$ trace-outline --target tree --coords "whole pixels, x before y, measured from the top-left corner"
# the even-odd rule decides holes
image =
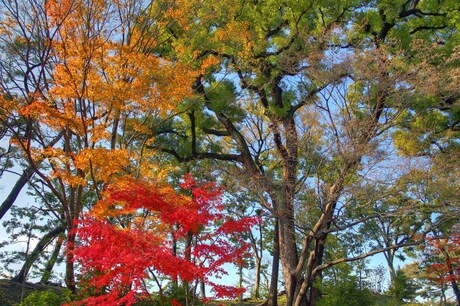
[[[3,273],[9,276],[13,274],[12,281],[21,283],[25,282],[31,271],[37,272],[37,266],[42,258],[46,257],[46,249],[58,235],[64,232],[63,226],[56,226],[52,229],[53,224],[48,224],[49,216],[37,207],[29,207],[25,209],[17,207],[12,207],[11,212],[12,218],[2,223],[11,240],[18,244],[25,243],[25,249],[18,251],[6,251],[2,252],[2,260],[4,264]],[[21,270],[16,271],[10,267],[14,264],[17,265],[22,264]],[[36,241],[36,245],[32,248],[33,241]],[[46,234],[40,238],[41,233]],[[9,243],[4,241],[3,244]]]
[[[355,260],[401,246],[393,245],[323,264],[324,246],[329,233],[353,228],[363,219],[347,219],[343,213],[354,209],[348,200],[354,189],[364,180],[372,181],[371,175],[363,175],[389,155],[380,154],[389,150],[383,146],[388,141],[389,131],[397,127],[397,119],[418,93],[411,86],[416,80],[413,75],[414,61],[409,60],[417,39],[430,40],[436,31],[443,31],[446,36],[455,32],[451,20],[457,13],[449,4],[439,4],[435,1],[364,2],[338,1],[317,3],[290,1],[279,3],[275,1],[258,2],[232,1],[197,5],[191,1],[182,1],[170,12],[171,20],[165,31],[173,32],[172,45],[178,47],[178,54],[182,49],[193,50],[194,59],[198,62],[205,60],[220,62],[195,80],[194,90],[198,97],[189,101],[190,111],[181,118],[174,118],[175,131],[185,131],[187,137],[180,138],[174,133],[165,133],[150,147],[170,154],[181,162],[207,158],[236,163],[246,178],[264,192],[272,206],[277,230],[275,236],[279,241],[279,251],[289,305],[315,305],[312,286],[320,271],[340,262]],[[310,201],[298,204],[300,191],[310,192]],[[306,209],[306,220],[298,221],[299,206]],[[172,142],[181,142],[182,146],[169,147]],[[262,129],[255,128],[255,122],[261,122]],[[274,291],[270,303],[275,304]]]
[[[34,97],[48,88],[48,78],[52,67],[51,42],[57,31],[59,24],[54,28],[49,27],[45,11],[37,7],[38,2],[30,1],[13,2],[1,0],[0,34],[1,32],[0,47],[2,58],[0,65],[1,77],[0,82],[0,118],[2,129],[2,141],[9,144],[7,149],[2,156],[2,161],[5,161],[5,166],[11,166],[21,159],[20,154],[11,139],[19,139],[25,142],[34,140],[41,141],[43,146],[54,146],[61,137],[41,139],[33,135],[34,131],[29,127],[34,123],[20,116],[19,109],[23,106],[32,103]],[[22,164],[22,173],[7,197],[0,206],[0,219],[4,216],[11,207],[22,189],[28,182],[34,173],[32,166]]]
[[[262,200],[261,209],[271,212],[273,224],[273,258],[270,305],[276,305],[279,262],[282,268],[288,305],[316,305],[320,295],[313,285],[325,270],[337,264],[359,260],[385,251],[390,263],[396,249],[424,242],[420,220],[432,221],[429,210],[413,222],[408,205],[434,207],[441,218],[451,219],[458,208],[458,169],[455,165],[458,154],[458,29],[459,10],[454,1],[423,0],[369,1],[348,0],[319,2],[223,0],[217,3],[188,0],[144,2],[132,1],[91,0],[30,2],[30,10],[21,2],[3,2],[1,27],[2,67],[0,101],[1,126],[23,163],[23,174],[0,212],[5,213],[26,181],[34,188],[46,207],[66,230],[67,286],[75,291],[73,249],[77,241],[74,220],[78,221],[102,196],[104,190],[129,178],[159,181],[166,171],[156,171],[158,159],[168,163],[173,158],[187,167],[203,168],[202,160],[209,160],[211,175],[221,174],[216,168],[230,165],[249,192],[256,192]],[[329,236],[352,242],[361,224],[369,225],[373,219],[381,222],[379,230],[390,230],[387,241],[370,250],[356,242],[341,258],[325,259]],[[205,238],[192,231],[179,241],[172,238],[171,248],[191,249]],[[387,166],[404,160],[394,158],[395,151],[411,161],[428,161],[416,170]],[[406,185],[423,187],[424,199],[397,182],[403,177],[409,178]],[[116,234],[108,224],[90,223],[103,232]],[[372,197],[363,200],[363,189],[376,185]],[[441,180],[445,165],[454,169]],[[193,255],[187,251],[183,255],[190,264]],[[135,239],[135,231],[123,237]],[[394,197],[386,198],[386,191],[390,191]],[[382,211],[392,208],[391,214]]]
[[[413,280],[407,277],[403,270],[398,269],[395,274],[388,292],[392,298],[391,305],[403,305],[407,300],[410,301],[415,298],[416,294],[417,287]]]
[[[2,62],[2,68],[5,73],[2,82],[2,122],[8,128],[11,144],[22,153],[21,160],[26,163],[23,174],[2,206],[2,215],[11,207],[18,193],[27,182],[31,183],[42,203],[65,228],[66,236],[66,283],[71,290],[75,291],[73,254],[72,249],[75,243],[73,220],[78,220],[83,211],[91,207],[100,196],[101,190],[116,176],[136,172],[138,176],[143,176],[152,169],[144,162],[143,139],[138,134],[148,126],[155,125],[154,120],[168,115],[181,100],[192,92],[190,88],[195,69],[157,57],[153,52],[158,45],[151,19],[140,19],[140,13],[149,9],[150,4],[127,1],[59,1],[6,3],[2,16],[2,31],[8,39],[2,40],[8,61]],[[49,194],[58,201],[50,201]]]
[[[404,262],[405,258],[402,248],[392,248],[391,246],[404,244],[419,239],[416,237],[424,237],[435,227],[447,219],[441,218],[434,222],[430,220],[435,212],[439,210],[434,204],[430,202],[426,203],[422,200],[417,198],[416,191],[420,186],[416,181],[413,176],[414,171],[408,171],[406,175],[400,177],[391,186],[391,191],[377,184],[371,186],[367,186],[354,198],[373,204],[367,205],[357,204],[363,207],[364,211],[356,210],[357,213],[363,216],[367,214],[365,210],[369,209],[369,214],[376,214],[375,218],[363,222],[359,231],[365,238],[369,247],[373,249],[386,249],[383,253],[385,257],[390,276],[390,283],[396,276],[395,260],[398,258]]]
[[[459,238],[456,234],[452,236],[445,238],[432,237],[428,240],[424,250],[425,260],[428,263],[425,269],[426,273],[425,277],[430,280],[435,282],[441,285],[446,284],[450,285],[458,303],[460,303],[459,273],[460,271],[459,253],[458,246]]]
[[[79,224],[77,235],[81,241],[75,251],[76,259],[82,264],[83,280],[98,295],[87,298],[81,303],[96,303],[104,305],[132,305],[139,297],[149,298],[148,279],[154,280],[161,291],[161,286],[158,281],[161,275],[168,277],[172,280],[180,279],[186,283],[204,281],[212,285],[218,297],[229,296],[234,297],[238,295],[241,289],[212,283],[208,277],[225,273],[221,266],[229,262],[238,263],[246,251],[247,246],[241,239],[238,248],[228,238],[237,239],[237,235],[244,231],[250,231],[250,227],[258,222],[257,218],[245,218],[237,221],[226,218],[222,215],[221,191],[212,184],[198,186],[191,177],[187,177],[181,186],[192,193],[192,198],[181,196],[170,187],[152,184],[145,181],[124,180],[113,185],[105,192],[105,196]],[[178,249],[172,251],[173,241],[185,241],[181,256]],[[197,237],[195,245],[186,242],[190,234]],[[173,238],[166,235],[174,228]],[[165,305],[164,297],[160,296],[161,304]]]
[[[318,301],[318,305],[372,305],[373,300],[370,289],[364,283],[362,278],[363,270],[365,271],[366,262],[363,261],[355,263],[344,263],[335,265],[328,269],[323,271],[315,281],[315,288],[319,297]],[[355,245],[347,243],[349,241],[333,235],[329,235],[324,254],[325,261],[331,261],[345,256],[352,251]]]
[[[251,246],[252,256],[248,258],[246,268],[254,270],[252,296],[256,299],[260,299],[261,295],[261,285],[264,265],[263,260],[269,250],[268,246],[271,242],[268,237],[272,234],[271,218],[261,207],[262,206],[259,202],[265,199],[246,187],[244,183],[240,181],[236,181],[232,179],[232,171],[236,169],[227,168],[227,173],[221,173],[223,183],[227,185],[225,187],[226,192],[225,196],[228,202],[225,206],[226,212],[236,220],[248,217],[259,217],[260,221],[257,227],[251,231],[242,233],[242,238]]]

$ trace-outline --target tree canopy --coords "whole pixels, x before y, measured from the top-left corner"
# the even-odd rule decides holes
[[[259,298],[262,275],[269,281],[265,295],[267,305],[277,305],[278,288],[283,285],[288,305],[329,305],[349,281],[357,299],[370,300],[358,276],[369,257],[383,253],[390,276],[389,293],[398,303],[407,301],[395,293],[403,278],[413,274],[395,268],[395,260],[412,256],[427,263],[424,278],[432,280],[433,269],[446,276],[437,283],[449,284],[460,302],[453,244],[458,239],[460,106],[459,101],[459,32],[460,8],[455,0],[296,1],[200,0],[153,1],[74,0],[68,1],[2,0],[0,24],[0,124],[1,128],[0,175],[11,171],[19,176],[0,208],[6,229],[13,235],[18,226],[28,239],[43,237],[34,250],[6,257],[7,261],[22,260],[24,265],[14,278],[23,282],[31,271],[49,277],[61,253],[65,262],[65,284],[76,296],[84,290],[90,297],[79,303],[133,303],[143,298],[159,304],[178,303],[193,304],[206,297],[206,285],[216,288],[217,295],[242,296],[242,290],[216,284],[208,276],[225,274],[222,264],[228,261],[239,267],[240,275],[253,264],[256,271],[254,293]],[[33,207],[16,202],[17,196],[26,185],[35,201]],[[349,275],[333,281],[328,272],[343,267]]]

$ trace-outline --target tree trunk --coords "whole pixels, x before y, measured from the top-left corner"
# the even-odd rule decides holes
[[[255,280],[253,292],[253,296],[256,300],[260,298],[260,289],[261,273],[263,253],[263,238],[262,225],[260,222],[258,226],[259,236],[259,241],[253,236],[251,232],[250,231],[249,235],[254,253],[255,269]]]
[[[64,227],[58,226],[43,236],[34,249],[30,255],[24,263],[20,271],[12,280],[12,281],[16,282],[23,283],[33,263],[37,260],[39,256],[49,244],[52,240],[60,234],[64,232]]]
[[[390,277],[390,283],[393,283],[394,278],[395,280],[396,272],[394,266],[394,260],[395,250],[392,249],[385,252],[384,251],[384,255],[386,259],[389,271]]]
[[[243,288],[243,264],[241,263],[238,267],[239,281],[239,285],[238,283],[239,288]],[[238,298],[239,302],[242,303],[243,301],[243,293],[241,293]]]
[[[4,216],[9,210],[11,208],[22,189],[27,183],[32,175],[33,175],[34,171],[32,167],[29,167],[25,169],[20,177],[16,182],[12,189],[8,195],[8,196],[3,202],[0,207],[0,221]]]
[[[74,253],[76,238],[76,236],[72,229],[68,229],[67,240],[66,261],[65,278],[65,282],[67,287],[72,293],[76,294],[75,272],[74,263]]]
[[[260,297],[260,287],[261,269],[261,260],[260,256],[257,256],[255,260],[255,271],[256,269],[255,275],[254,294],[254,298],[259,299]]]
[[[280,260],[279,233],[279,222],[277,217],[275,217],[274,235],[273,242],[273,249],[272,270],[270,284],[269,294],[269,298],[267,302],[267,306],[278,306],[277,300],[278,292],[279,265]]]
[[[192,262],[192,256],[191,252],[193,243],[193,233],[190,231],[188,231],[187,236],[185,249],[184,254],[185,261]],[[183,280],[182,285],[186,294],[186,305],[189,305],[194,304],[194,299],[196,287],[194,289],[192,293],[190,289],[189,282]]]
[[[280,209],[278,210],[280,215],[279,220],[279,235],[280,257],[284,279],[287,302],[287,306],[293,305],[300,288],[301,279],[300,281],[295,274],[298,263],[298,259],[297,246],[295,238],[294,220],[293,211],[293,205],[289,198],[284,197],[281,202]]]
[[[450,282],[451,286],[457,301],[457,305],[460,305],[460,289],[456,280],[456,276],[453,268],[451,262],[451,258],[448,252],[447,252],[443,247],[442,252],[445,257],[449,275],[453,278],[452,279]]]
[[[456,297],[457,305],[460,305],[460,289],[456,281],[454,280],[451,281],[451,286]]]
[[[61,233],[58,238],[56,242],[56,244],[44,270],[40,283],[44,284],[47,283],[51,275],[52,270],[58,258],[62,245],[64,241],[64,235]]]
[[[282,161],[283,169],[283,179],[281,188],[281,192],[271,191],[272,202],[276,202],[276,211],[278,215],[279,229],[279,235],[280,257],[285,284],[287,303],[288,306],[292,305],[299,290],[302,282],[300,278],[300,273],[297,273],[297,267],[299,262],[295,232],[294,197],[295,199],[296,190],[298,159],[298,135],[293,113],[284,117],[272,116],[270,127],[273,133],[275,146],[277,152]],[[272,98],[278,106],[283,107],[282,90],[276,79],[271,88]]]
[[[311,285],[310,292],[309,305],[312,306],[316,306],[319,300],[322,296],[322,294],[320,290],[312,286]],[[318,254],[316,257],[315,263],[315,267],[316,267],[322,264],[323,260],[324,252],[324,243],[326,238],[322,238],[322,240],[324,240],[324,242],[319,243],[318,250]],[[322,274],[322,272],[318,273],[317,277],[321,278]],[[312,285],[316,280],[316,276],[314,280],[312,280]]]
[[[206,298],[205,283],[203,279],[200,279],[200,298],[203,300],[207,299]]]
[[[174,233],[175,232],[171,232],[172,248],[172,250],[171,250],[174,257],[178,256],[177,255],[177,240]],[[174,277],[173,282],[172,280],[172,285],[174,289],[178,288],[178,281],[177,277]]]

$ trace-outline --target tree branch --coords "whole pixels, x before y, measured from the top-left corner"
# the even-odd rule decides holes
[[[200,129],[207,134],[212,134],[212,135],[224,137],[225,136],[230,136],[230,133],[227,131],[222,131],[213,129],[205,128],[204,127]]]

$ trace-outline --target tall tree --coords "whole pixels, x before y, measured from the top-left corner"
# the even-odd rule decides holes
[[[104,185],[121,175],[134,172],[139,176],[150,176],[152,168],[144,162],[143,141],[140,132],[163,116],[167,116],[182,99],[190,94],[195,69],[157,56],[153,51],[159,45],[152,18],[148,19],[141,18],[141,12],[151,9],[151,4],[132,1],[94,1],[7,2],[2,18],[2,29],[19,47],[4,40],[6,46],[14,48],[8,54],[12,64],[7,67],[4,63],[5,77],[2,81],[2,107],[8,115],[3,116],[11,134],[11,143],[21,151],[27,167],[6,205],[11,206],[16,195],[31,175],[35,176],[34,186],[46,207],[66,229],[66,283],[70,289],[75,290],[73,250],[75,242],[74,221],[78,220],[85,207],[91,207],[99,197]],[[57,200],[57,205],[50,202],[44,193],[51,193]],[[14,123],[10,118],[16,118]]]
[[[173,121],[177,128],[186,132],[187,137],[180,138],[170,133],[169,141],[184,141],[180,149],[170,147],[159,139],[152,147],[171,154],[182,162],[206,158],[237,163],[246,177],[270,199],[279,230],[280,257],[289,305],[314,305],[316,297],[312,286],[320,271],[335,263],[357,259],[399,246],[393,245],[349,258],[323,263],[324,249],[328,234],[333,231],[343,231],[356,225],[360,220],[346,219],[342,213],[353,208],[347,200],[354,187],[371,178],[367,172],[382,161],[389,130],[395,127],[396,120],[416,95],[410,84],[414,81],[410,56],[417,39],[429,40],[434,30],[456,33],[450,20],[456,12],[452,4],[433,1],[401,1],[397,3],[386,1],[283,2],[271,1],[222,1],[216,4],[181,1],[170,12],[170,22],[166,28],[174,34],[171,52],[181,53],[183,49],[196,51],[188,55],[198,61],[220,61],[196,79],[194,89],[198,97],[187,102],[192,109],[184,118]],[[263,124],[268,146],[263,149],[245,125],[252,116],[258,117]],[[301,189],[311,190],[310,202],[302,201],[298,196]],[[308,212],[300,223],[297,217],[300,205]],[[263,133],[252,125],[251,132]],[[267,163],[267,154],[272,164]]]

